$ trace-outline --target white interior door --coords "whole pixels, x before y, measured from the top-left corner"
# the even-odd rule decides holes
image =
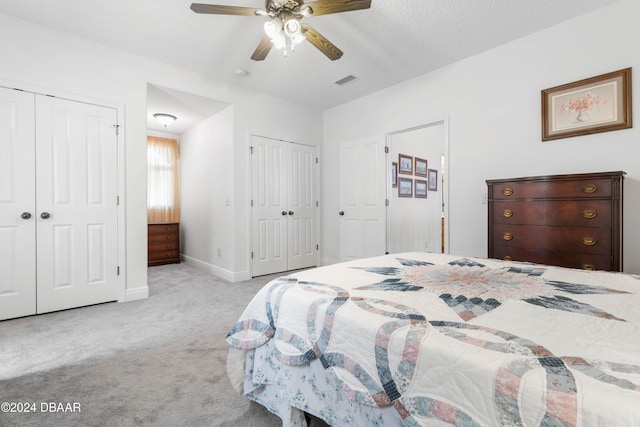
[[[117,138],[114,126],[118,121],[114,109],[45,96],[36,96],[36,136],[37,148],[36,152],[37,260],[37,312],[40,313],[117,300]]]
[[[287,270],[287,221],[288,215],[287,198],[286,167],[287,156],[286,151],[287,143],[254,135],[252,139],[252,258],[252,275],[257,276]]]
[[[317,209],[315,191],[315,170],[316,148],[303,145],[290,143],[289,147],[290,159],[288,168],[289,172],[288,211],[288,270],[304,268],[316,265],[316,213]]]
[[[383,255],[385,251],[385,208],[384,137],[378,136],[349,141],[340,145],[340,217],[340,257],[342,261],[379,255]]]
[[[0,88],[0,320],[35,314],[36,310],[36,255],[35,200],[35,141],[34,94],[10,89]]]
[[[315,169],[316,148],[298,144],[252,135],[252,142],[252,275],[257,276],[312,266],[316,265],[316,208]]]

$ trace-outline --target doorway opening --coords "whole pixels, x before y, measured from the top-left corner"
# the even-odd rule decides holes
[[[392,132],[387,135],[386,143],[387,159],[386,164],[387,178],[386,253],[394,253],[414,251],[436,253],[445,253],[449,252],[448,207],[448,185],[449,181],[448,154],[449,139],[448,128],[448,117],[421,125]]]

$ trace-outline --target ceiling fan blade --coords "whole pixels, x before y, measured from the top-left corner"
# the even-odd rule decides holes
[[[302,24],[303,34],[307,40],[324,54],[331,60],[336,60],[342,57],[343,52],[332,43],[313,28],[307,24]]]
[[[310,16],[319,16],[329,14],[351,11],[366,9],[370,8],[371,4],[371,0],[319,0],[314,2],[305,3],[305,8],[310,8],[312,12]]]
[[[244,7],[217,5],[204,4],[196,3],[191,3],[191,10],[197,13],[212,14],[229,15],[248,16],[252,16],[263,15],[266,13],[259,9]]]
[[[272,41],[269,37],[265,35],[260,42],[251,57],[252,60],[256,61],[260,61],[264,60],[270,51],[273,45]]]

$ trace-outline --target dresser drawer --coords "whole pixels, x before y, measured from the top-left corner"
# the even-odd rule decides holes
[[[148,230],[149,236],[160,234],[177,234],[179,229],[179,223],[163,223],[161,224],[148,224]]]
[[[534,201],[494,201],[491,221],[496,224],[566,226],[579,227],[611,227],[612,219],[612,208],[611,201],[605,200],[573,200],[569,201],[549,201],[542,203]]]
[[[165,242],[152,242],[150,241],[148,245],[148,250],[150,254],[153,251],[179,250],[179,244],[177,240],[173,239],[174,240],[169,240]]]
[[[535,248],[539,250],[550,251],[607,255],[611,255],[612,248],[611,243],[611,233],[607,230],[582,227],[557,227],[518,225],[495,224],[492,242],[494,247],[500,246],[514,248]]]
[[[607,198],[612,196],[612,179],[600,178],[595,179],[554,181],[503,182],[497,182],[492,185],[492,194],[489,196],[495,200],[534,199],[539,198],[543,199],[564,198]]]
[[[178,242],[179,236],[176,232],[172,234],[149,234],[148,239],[149,244],[154,244],[156,243],[169,241]]]
[[[164,251],[160,250],[153,251],[149,251],[148,258],[149,262],[160,261],[175,261],[179,260],[179,253],[177,249],[173,250],[168,250]]]
[[[506,260],[520,261],[582,269],[593,270],[613,270],[612,257],[605,255],[581,254],[576,254],[564,252],[538,250],[522,248],[513,248],[501,246],[494,247],[494,258]]]

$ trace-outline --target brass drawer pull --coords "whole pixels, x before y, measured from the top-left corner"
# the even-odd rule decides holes
[[[596,211],[588,209],[583,211],[583,217],[587,219],[592,219],[596,217],[597,215]]]
[[[594,184],[589,184],[583,187],[583,192],[588,194],[595,193],[597,190],[598,189],[596,185]]]
[[[583,269],[588,270],[595,270],[595,266],[591,264],[583,264],[582,267]]]
[[[512,259],[512,257],[507,255],[508,256],[504,256],[503,259],[503,260],[507,261],[511,261]]]
[[[503,213],[503,216],[506,218],[511,218],[509,217],[513,216],[513,212],[511,210],[507,209],[505,209]]]
[[[508,196],[509,196],[513,194],[513,189],[509,187],[507,187],[503,189],[503,195]]]
[[[592,237],[583,237],[582,243],[586,246],[593,246],[598,242]]]
[[[508,232],[503,234],[503,239],[507,241],[509,241],[513,239],[513,234]]]

